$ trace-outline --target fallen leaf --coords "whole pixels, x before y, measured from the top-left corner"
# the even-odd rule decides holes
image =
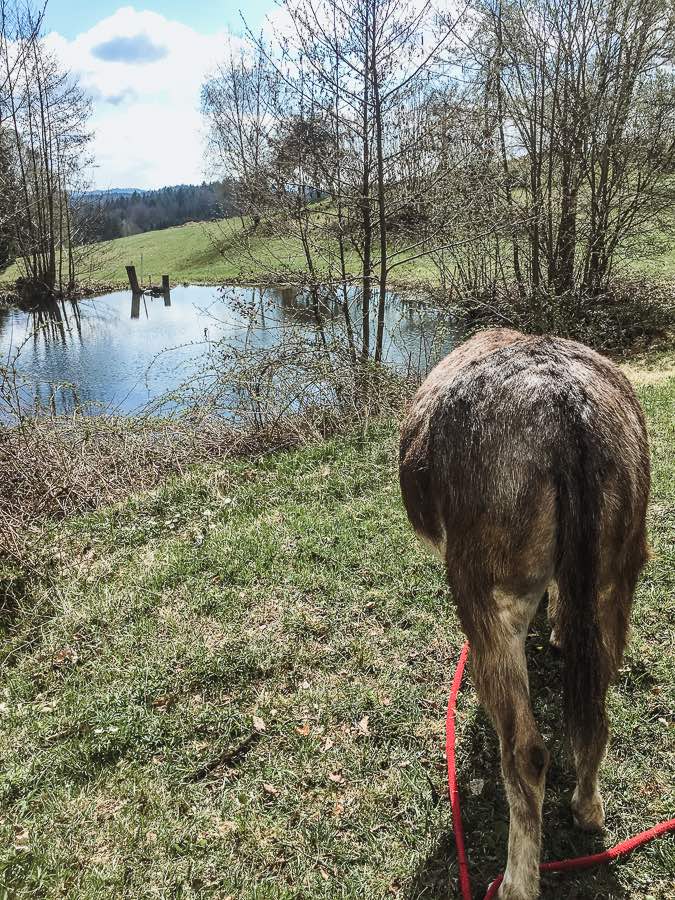
[[[261,717],[255,715],[252,717],[254,730],[260,733],[266,732],[266,725],[264,721]]]
[[[263,783],[263,789],[266,794],[270,796],[278,796],[280,792],[275,786],[269,783]]]
[[[334,741],[329,737],[326,737],[325,743],[324,744],[322,748],[322,752],[326,752],[331,749],[334,745]]]
[[[358,722],[357,727],[359,733],[365,736],[370,736],[369,721],[369,716],[366,715]]]
[[[169,707],[171,703],[173,698],[169,695],[160,695],[152,700],[152,707],[158,710],[165,711]]]
[[[65,647],[55,653],[52,659],[52,663],[55,667],[60,668],[70,665],[76,665],[79,659],[78,653],[71,647]]]
[[[28,851],[30,843],[30,838],[28,830],[21,826],[18,825],[14,827],[14,849],[18,851]]]
[[[475,779],[469,782],[469,786],[471,793],[475,796],[482,794],[484,787],[484,779]]]
[[[310,733],[310,727],[309,723],[305,722],[302,726],[299,726],[295,729],[298,734],[302,736],[308,736]]]
[[[343,776],[339,771],[334,771],[336,772],[329,773],[328,777],[330,781],[331,781],[337,784],[342,784],[345,780]]]

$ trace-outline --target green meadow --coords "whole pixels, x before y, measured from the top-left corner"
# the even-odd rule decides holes
[[[258,233],[252,232],[249,221],[233,218],[209,223],[190,223],[181,226],[138,234],[82,248],[78,279],[83,286],[91,285],[114,288],[128,286],[125,265],[134,264],[141,283],[160,283],[162,274],[169,274],[172,283],[261,283],[278,281],[297,276],[307,268],[301,241],[293,236],[281,235],[264,228]],[[422,281],[438,281],[438,272],[430,260],[422,259],[397,267],[392,274],[392,283],[398,286],[412,286]],[[313,247],[318,269],[336,271],[338,265],[337,248],[325,240]],[[0,274],[0,284],[11,284],[20,274],[18,266],[13,265]],[[348,270],[354,274],[360,272],[360,261],[356,252],[347,256]]]
[[[300,239],[275,233],[268,228],[252,232],[249,221],[232,218],[210,223],[194,223],[130,236],[84,248],[79,266],[80,281],[85,286],[89,284],[114,288],[128,286],[125,266],[133,263],[143,284],[160,282],[162,274],[169,274],[172,283],[221,283],[283,281],[285,277],[296,276],[307,267]],[[439,273],[431,258],[423,258],[395,267],[390,276],[391,284],[397,287],[413,287],[421,282],[434,284],[439,282]],[[655,256],[643,259],[627,267],[629,271],[659,280],[675,277],[675,244],[669,248],[665,247]],[[319,269],[338,271],[337,249],[326,240],[313,247]],[[0,283],[10,284],[20,273],[15,264],[0,275]],[[352,274],[360,273],[361,265],[357,253],[347,256],[347,268]]]
[[[457,867],[447,798],[443,730],[447,692],[462,638],[440,565],[415,542],[402,510],[396,474],[396,429],[386,424],[302,449],[201,466],[115,506],[52,526],[41,549],[45,574],[13,582],[2,610],[2,693],[0,697],[0,896],[7,898],[312,898],[446,900],[457,897]],[[674,814],[674,725],[675,519],[675,380],[650,372],[638,389],[649,420],[654,476],[649,524],[653,555],[637,590],[630,647],[609,704],[613,737],[601,776],[607,811],[607,834],[593,837],[574,829],[569,805],[574,779],[561,727],[559,663],[550,647],[543,610],[528,638],[533,704],[552,757],[544,813],[544,859],[595,852]],[[477,704],[468,678],[459,703],[459,769],[468,849],[476,897],[505,864],[508,818],[495,735]],[[675,895],[675,843],[670,835],[611,866],[575,875],[543,877],[542,897],[550,899],[667,900]]]

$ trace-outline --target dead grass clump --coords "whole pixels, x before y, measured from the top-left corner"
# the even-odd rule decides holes
[[[29,563],[33,552],[39,545],[39,535],[46,522],[85,512],[116,501],[131,493],[153,487],[168,475],[179,474],[194,463],[224,456],[251,454],[298,445],[302,438],[297,423],[287,422],[270,429],[243,430],[229,426],[226,422],[206,419],[198,423],[178,419],[154,421],[146,418],[90,417],[76,415],[65,418],[56,416],[32,418],[17,425],[0,430],[0,556],[23,566]]]

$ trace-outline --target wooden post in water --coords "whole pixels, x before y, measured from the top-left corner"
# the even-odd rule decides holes
[[[162,290],[164,298],[164,303],[165,307],[170,307],[171,305],[170,287],[169,276],[165,274],[166,275],[162,275]]]
[[[134,265],[127,265],[126,269],[130,285],[133,294],[141,294],[141,289],[138,280],[135,267]]]

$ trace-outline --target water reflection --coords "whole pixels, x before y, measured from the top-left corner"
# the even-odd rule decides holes
[[[69,302],[51,299],[45,301],[39,306],[28,313],[32,325],[31,330],[34,340],[38,340],[41,335],[48,340],[60,340],[63,344],[67,344],[68,336],[75,333],[81,341],[81,321],[79,305],[77,301]]]
[[[345,341],[345,320],[342,296],[326,290],[316,302],[309,292],[286,287],[265,288],[233,287],[222,289],[195,285],[174,287],[170,295],[132,297],[127,290],[76,303],[52,302],[32,311],[6,310],[0,313],[0,362],[5,365],[14,361],[24,380],[24,391],[32,404],[42,404],[62,412],[79,407],[95,414],[103,406],[127,414],[176,387],[202,366],[206,354],[218,341],[259,348],[271,347],[282,342],[288,329],[299,331],[308,342],[326,339]],[[386,300],[384,360],[401,370],[424,373],[461,337],[452,323],[437,310],[424,306],[413,297],[390,294]],[[361,332],[362,306],[356,292],[349,296],[349,310],[356,334]],[[375,309],[371,307],[371,335],[375,335]]]
[[[143,293],[131,294],[131,311],[130,318],[137,321],[140,317],[142,307],[145,317],[149,318],[148,305],[147,301],[149,297],[154,300],[157,295],[151,295]],[[171,307],[171,291],[158,296],[162,296],[164,303],[164,307]]]

